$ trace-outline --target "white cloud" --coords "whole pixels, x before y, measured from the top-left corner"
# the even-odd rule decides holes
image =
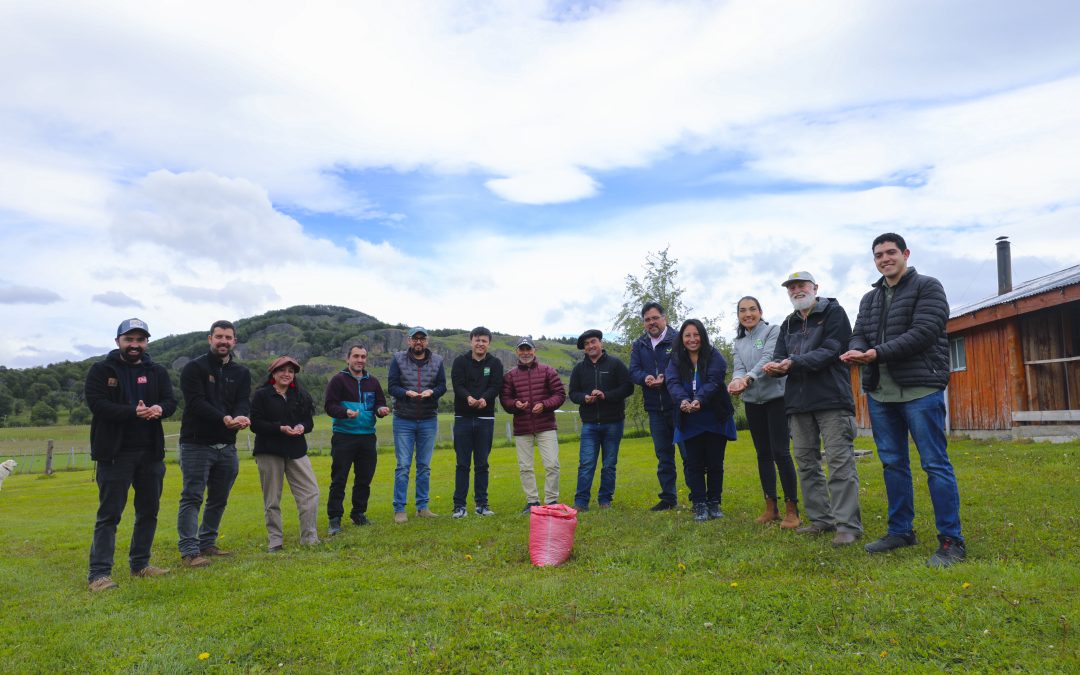
[[[103,293],[94,294],[91,299],[92,301],[114,307],[131,307],[142,308],[144,304],[122,292],[116,291],[108,291]]]
[[[597,182],[581,171],[574,169],[559,169],[551,171],[540,171],[516,175],[508,178],[494,179],[488,181],[484,184],[495,193],[508,200],[526,204],[543,204],[570,201],[593,196],[597,189]]]
[[[61,296],[52,290],[33,286],[27,286],[0,282],[0,304],[50,304],[62,301]]]

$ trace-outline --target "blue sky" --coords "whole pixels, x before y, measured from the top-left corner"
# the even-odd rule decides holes
[[[1080,263],[1080,7],[1074,3],[635,0],[616,2],[450,0],[338,3],[231,3],[42,2],[0,5],[0,230],[5,258],[0,270],[0,364],[18,367],[91,356],[108,348],[119,320],[139,315],[158,337],[295,304],[338,304],[393,322],[553,335],[611,326],[627,273],[639,273],[647,254],[667,247],[679,260],[688,302],[704,315],[728,314],[738,296],[756,294],[773,320],[789,306],[777,282],[793,269],[809,269],[852,312],[875,275],[868,249],[874,235],[893,230],[907,236],[914,266],[942,279],[955,306],[995,293],[994,238],[1012,236],[1015,281]]]

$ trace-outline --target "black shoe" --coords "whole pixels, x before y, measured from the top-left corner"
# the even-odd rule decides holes
[[[659,512],[669,510],[673,510],[677,508],[677,503],[662,500],[648,510],[654,512]]]
[[[707,502],[707,508],[710,519],[717,519],[725,517],[720,508],[719,502]]]
[[[939,535],[938,537],[940,544],[939,548],[930,558],[926,563],[927,567],[936,568],[945,568],[962,561],[966,558],[966,547],[964,542],[945,535]]]
[[[710,520],[709,509],[707,505],[703,503],[697,503],[693,505],[693,519],[697,522],[704,522]]]
[[[367,518],[365,514],[359,514],[359,515],[351,517],[353,524],[359,526],[363,526],[370,525],[371,521]]]
[[[576,511],[581,512],[588,512],[590,507],[587,504],[585,505],[574,504],[576,505],[574,507]]]
[[[531,508],[535,506],[540,506],[540,503],[536,502],[528,502],[525,506],[521,513],[524,515],[529,515],[531,512]]]
[[[336,535],[342,532],[341,522],[341,518],[330,518],[329,521],[327,536],[331,537]]]
[[[914,545],[918,543],[914,532],[904,535],[888,533],[879,539],[864,546],[864,550],[871,554],[887,552],[899,548]]]

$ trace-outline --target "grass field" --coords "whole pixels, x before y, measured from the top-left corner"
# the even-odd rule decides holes
[[[631,672],[900,672],[945,670],[1071,672],[1080,670],[1076,630],[1080,615],[1080,446],[957,441],[951,447],[959,478],[970,561],[946,570],[928,570],[923,563],[934,550],[933,523],[924,483],[916,486],[920,545],[880,557],[752,523],[761,506],[753,451],[747,439],[729,446],[723,519],[697,525],[687,511],[648,513],[656,494],[655,461],[648,438],[623,443],[614,509],[581,514],[573,558],[561,568],[533,569],[527,553],[528,518],[517,514],[523,502],[511,449],[493,452],[491,502],[497,516],[452,521],[453,452],[437,451],[432,469],[432,508],[444,517],[396,525],[391,522],[392,455],[381,455],[372,495],[373,527],[353,528],[313,549],[299,549],[295,509],[285,500],[286,553],[267,555],[256,469],[246,458],[224,519],[221,545],[237,553],[205,570],[178,569],[175,524],[179,486],[177,465],[168,468],[153,562],[175,568],[165,579],[133,580],[126,575],[126,545],[132,523],[130,509],[121,525],[115,577],[120,590],[90,595],[84,580],[97,494],[89,472],[12,476],[0,492],[0,672],[394,671]],[[871,457],[859,461],[867,538],[884,532],[885,503],[879,461]],[[562,502],[571,501],[576,477],[576,443],[562,445]],[[314,462],[325,496],[330,459],[317,456]]]

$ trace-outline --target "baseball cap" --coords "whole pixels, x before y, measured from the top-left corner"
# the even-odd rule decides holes
[[[408,337],[412,338],[418,334],[422,334],[427,337],[428,333],[426,329],[420,326],[417,326],[410,329],[408,333]]]
[[[148,329],[148,325],[140,319],[136,318],[131,318],[122,321],[118,327],[116,337],[120,337],[120,336],[133,331],[141,331],[145,333],[147,337],[150,337],[150,333]]]
[[[516,346],[518,348],[526,346],[532,349],[536,349],[531,335],[524,335],[518,342]]]
[[[781,286],[786,287],[790,284],[803,281],[808,281],[816,285],[818,284],[811,273],[807,271],[798,271],[790,274],[786,280],[781,283]]]

